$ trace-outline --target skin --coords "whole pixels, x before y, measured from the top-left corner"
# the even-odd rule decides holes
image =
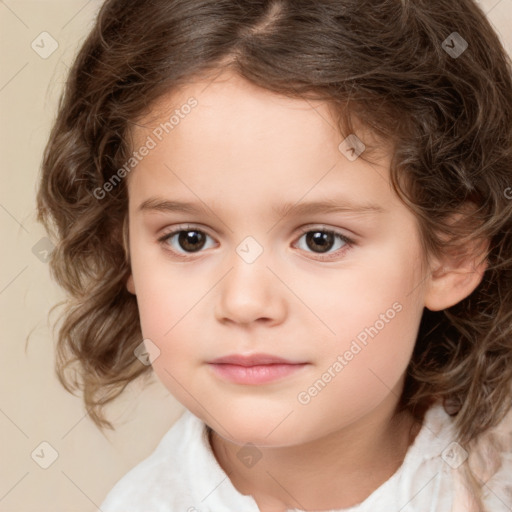
[[[164,97],[132,132],[134,149],[140,147],[158,124],[193,96],[199,104],[144,157],[128,177],[129,209],[129,247],[132,271],[126,288],[137,296],[142,332],[161,352],[152,365],[159,379],[180,402],[215,430],[210,441],[216,458],[240,493],[253,495],[261,511],[274,512],[294,508],[322,510],[352,506],[362,501],[397,470],[419,429],[408,414],[395,415],[424,306],[437,311],[459,302],[477,286],[485,267],[470,259],[446,260],[432,259],[426,264],[415,217],[395,195],[389,183],[390,148],[384,148],[372,164],[360,158],[350,162],[337,147],[344,138],[337,131],[325,103],[282,97],[252,85],[227,71],[213,80],[195,82]],[[308,364],[289,377],[264,385],[244,385],[227,382],[213,373],[207,361],[231,354],[267,353]],[[305,405],[297,396],[312,386],[365,328],[373,325],[397,302],[402,308],[326,386]],[[330,199],[379,205],[383,212],[359,213],[347,211],[301,215],[274,215],[272,205]],[[206,214],[166,211],[141,211],[138,206],[151,197],[200,203],[208,207]],[[179,244],[177,236],[162,242],[157,240],[174,229],[183,229],[184,222],[208,235],[202,250],[187,253]],[[298,229],[332,229],[354,240],[350,246],[336,238],[323,254]],[[264,252],[250,264],[235,252],[247,235],[253,237]],[[236,455],[247,442],[257,445],[261,458],[253,467],[245,466]],[[374,142],[362,128],[357,134],[361,140]]]

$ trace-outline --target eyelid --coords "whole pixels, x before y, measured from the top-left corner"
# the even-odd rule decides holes
[[[164,228],[162,235],[159,235],[159,240],[177,232],[191,230],[195,230],[203,232],[212,238],[215,238],[209,233],[209,229],[199,224],[189,223],[184,223],[182,224],[174,225],[168,228]]]
[[[351,237],[342,232],[339,228],[335,228],[320,224],[315,225],[309,225],[299,228],[299,235],[301,236],[306,233],[313,231],[320,231],[332,233],[336,235],[341,237],[347,244],[351,245],[355,245],[355,240]]]

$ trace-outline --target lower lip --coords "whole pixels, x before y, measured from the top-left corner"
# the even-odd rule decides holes
[[[224,379],[234,383],[240,384],[257,385],[275,381],[291,375],[306,366],[307,363],[301,364],[270,364],[250,366],[245,366],[230,364],[221,364],[209,363],[214,372],[219,376]]]

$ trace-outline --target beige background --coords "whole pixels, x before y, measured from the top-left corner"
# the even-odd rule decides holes
[[[61,387],[54,373],[53,352],[54,341],[47,323],[47,315],[51,306],[64,297],[50,278],[47,265],[31,251],[46,234],[35,221],[35,192],[42,152],[54,117],[58,98],[69,66],[80,43],[91,26],[102,0],[33,0],[0,0],[1,65],[0,69],[1,155],[0,224],[2,232],[2,263],[0,267],[0,310],[2,316],[0,374],[0,511],[19,512],[94,512],[116,481],[153,450],[161,438],[183,411],[182,407],[155,378],[146,389],[136,382],[107,412],[118,429],[102,434],[87,416],[80,397],[73,397]],[[512,0],[484,0],[480,3],[501,37],[507,50],[512,54]],[[38,43],[40,53],[51,50],[51,40],[41,32],[47,32],[58,42],[58,48],[50,55],[40,56],[30,45]],[[46,470],[39,465],[51,461],[52,449],[59,455]],[[26,352],[24,346],[28,335],[30,339]]]

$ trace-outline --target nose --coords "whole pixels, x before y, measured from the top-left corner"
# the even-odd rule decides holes
[[[271,270],[267,267],[268,261],[264,254],[251,263],[247,262],[236,253],[231,261],[231,269],[219,285],[220,290],[215,307],[215,315],[218,321],[225,323],[229,322],[239,324],[248,325],[255,322],[273,325],[282,322],[286,314],[287,309],[286,300],[286,290]]]

